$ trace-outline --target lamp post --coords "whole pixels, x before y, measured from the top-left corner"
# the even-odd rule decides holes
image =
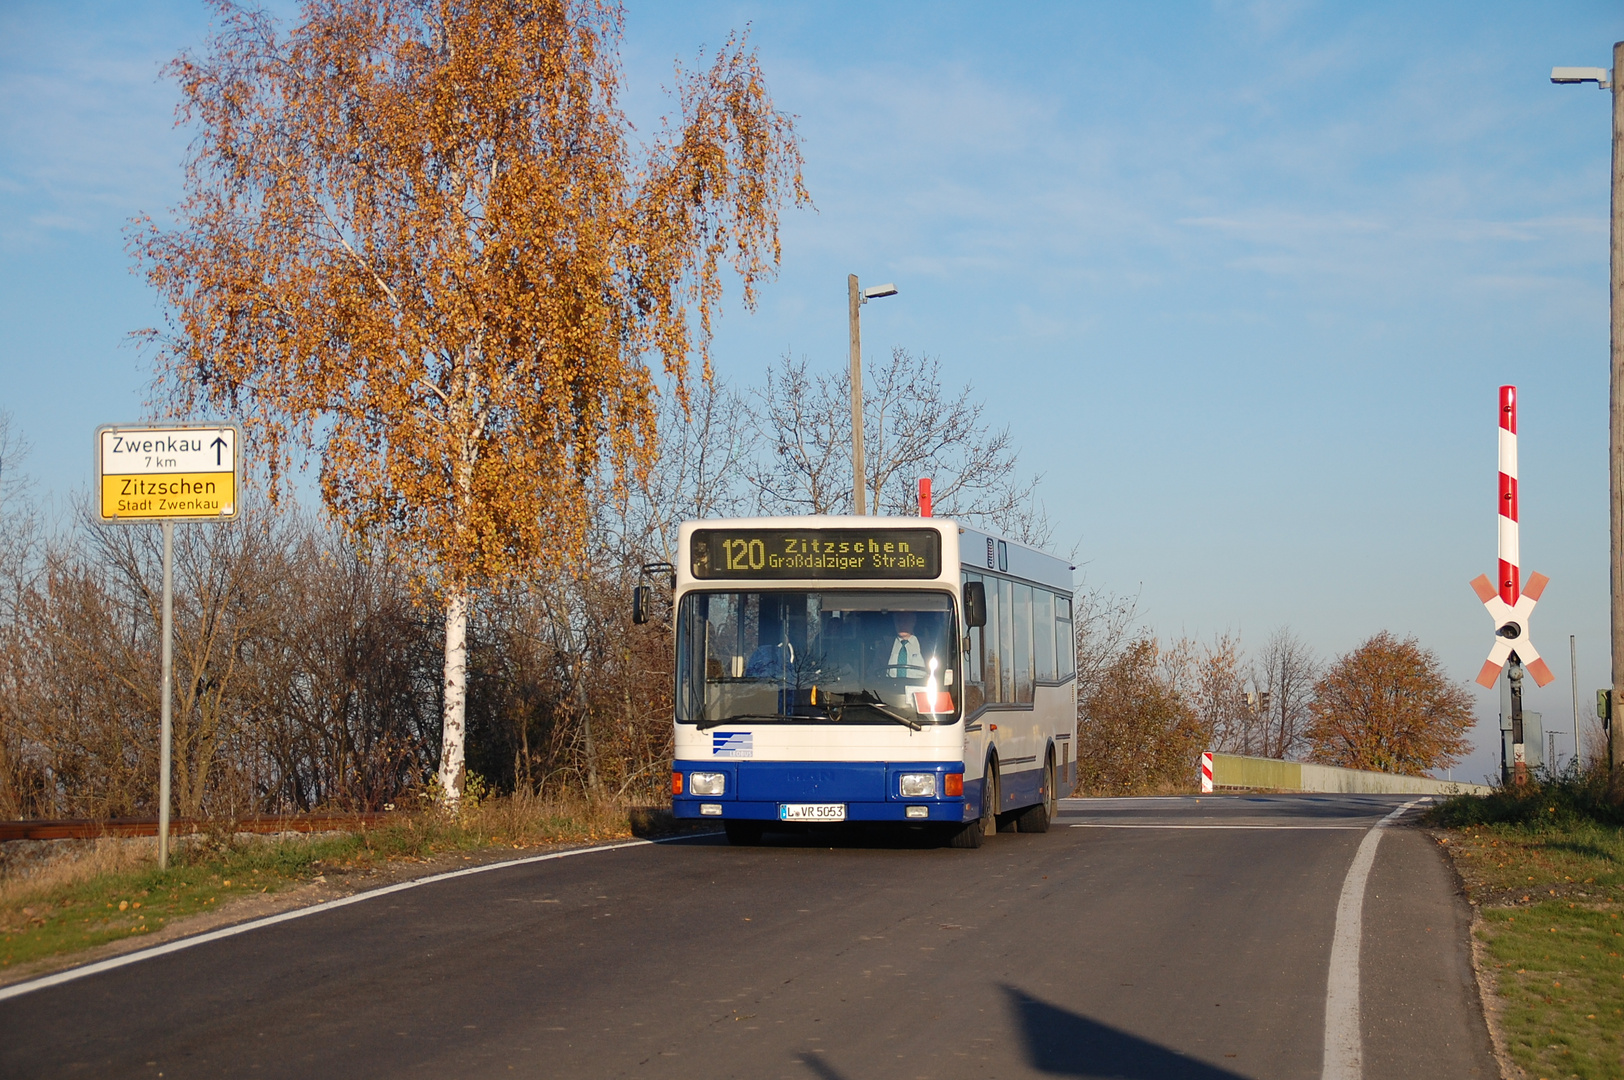
[[[849,336],[852,430],[853,492],[853,513],[860,516],[866,514],[862,387],[861,378],[860,307],[869,300],[898,294],[896,287],[889,283],[864,290],[860,288],[858,276],[848,274]]]
[[[1577,692],[1578,681],[1577,676],[1576,635],[1570,635],[1570,667],[1572,702],[1572,731],[1575,748],[1574,757],[1576,768],[1582,770],[1583,766],[1581,745],[1578,733],[1579,716]]]
[[[1624,70],[1624,40],[1613,45],[1613,69],[1557,67],[1551,73],[1552,83],[1597,83],[1599,88],[1612,91],[1612,120],[1610,266],[1610,511],[1611,679],[1614,701],[1624,701],[1624,94],[1620,93],[1614,73]],[[1624,736],[1616,723],[1610,733],[1608,760],[1615,791],[1624,778]]]

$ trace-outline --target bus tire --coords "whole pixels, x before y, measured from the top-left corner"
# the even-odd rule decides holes
[[[984,842],[985,836],[981,820],[979,819],[960,826],[949,826],[946,838],[947,846],[960,849],[973,849],[980,848]]]
[[[1051,748],[1045,766],[1043,780],[1043,801],[1020,812],[1016,819],[1017,830],[1024,833],[1044,833],[1048,831],[1050,823],[1053,819],[1056,805],[1055,772],[1053,756]]]
[[[736,846],[756,846],[762,842],[764,827],[761,822],[745,820],[730,820],[724,822],[724,828],[729,844]]]
[[[997,759],[995,755],[988,759],[984,772],[980,823],[984,836],[990,837],[999,831],[1009,831],[1010,825],[999,812],[1001,804],[1001,788]]]

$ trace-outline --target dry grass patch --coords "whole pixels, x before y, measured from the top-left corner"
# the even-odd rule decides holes
[[[1499,1018],[1508,1054],[1531,1077],[1615,1078],[1624,1076],[1624,830],[1612,820],[1617,812],[1578,776],[1484,797],[1460,796],[1433,811],[1433,824],[1453,827],[1441,835],[1480,915],[1479,933],[1500,1007]]]

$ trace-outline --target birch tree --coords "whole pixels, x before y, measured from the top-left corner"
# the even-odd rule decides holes
[[[464,758],[467,626],[477,590],[527,574],[564,572],[584,548],[594,482],[607,464],[616,486],[648,470],[655,452],[654,354],[686,401],[689,351],[696,343],[709,376],[708,342],[726,271],[738,277],[746,305],[777,267],[779,207],[806,201],[792,119],[774,108],[754,53],[736,36],[695,72],[677,71],[676,118],[639,147],[619,106],[622,11],[607,0],[310,0],[285,36],[271,16],[219,0],[216,32],[201,54],[184,54],[168,68],[181,89],[180,121],[196,130],[174,228],[138,222],[131,244],[169,312],[158,342],[160,392],[176,413],[222,412],[243,420],[274,497],[291,464],[317,453],[322,500],[359,541],[381,540],[416,569],[417,587],[443,605],[445,636],[441,784],[449,804],[459,800]]]

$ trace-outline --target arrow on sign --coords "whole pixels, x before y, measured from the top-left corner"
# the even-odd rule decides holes
[[[210,445],[216,449],[217,466],[223,464],[222,459],[223,449],[228,445],[222,437],[218,436]]]

